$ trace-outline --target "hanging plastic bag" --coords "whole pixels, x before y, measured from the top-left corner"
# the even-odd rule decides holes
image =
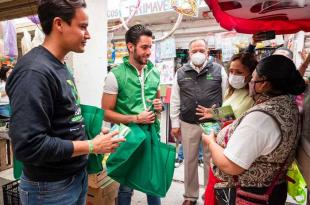
[[[31,35],[30,34],[27,30],[24,30],[23,33],[24,35],[22,39],[21,38],[21,43],[22,55],[24,55],[32,49]]]
[[[35,30],[35,34],[33,39],[32,42],[32,48],[36,47],[42,44],[44,40],[45,36],[43,32],[37,27]]]
[[[177,12],[187,16],[196,17],[198,17],[198,1],[196,0],[171,0],[171,5],[173,9]]]
[[[111,154],[107,161],[108,176],[119,182],[119,183],[148,194],[161,197],[165,197],[168,190],[171,184],[174,171],[175,147],[160,142],[158,133],[155,125],[143,125],[129,124],[131,131],[126,137],[126,142],[122,143],[115,153]]]
[[[9,20],[11,21],[6,21],[4,27],[4,56],[7,56],[15,58],[18,56],[17,43],[17,36],[15,26],[13,23],[13,21]]]
[[[40,21],[38,15],[34,15],[26,17],[33,23],[37,25],[41,24],[40,23]]]
[[[0,41],[0,56],[1,62],[4,56],[4,42],[1,38]]]
[[[289,177],[288,184],[288,193],[298,204],[302,204],[306,201],[307,197],[306,188],[306,183],[297,166],[296,162],[292,162],[294,163],[289,167],[287,175]]]
[[[4,57],[4,43],[3,39],[4,35],[4,27],[3,22],[0,22],[0,57],[2,62],[2,58]]]

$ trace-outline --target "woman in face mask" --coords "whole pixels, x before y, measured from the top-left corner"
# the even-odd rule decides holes
[[[237,118],[246,111],[254,105],[254,101],[249,95],[248,83],[250,82],[251,76],[257,64],[257,61],[254,55],[250,53],[242,53],[236,54],[231,58],[228,69],[229,73],[228,83],[228,89],[225,95],[224,101],[222,106],[226,106],[231,105],[234,112],[236,118]],[[205,119],[212,118],[212,109],[203,107],[202,105],[197,108],[197,115],[201,116],[201,119]]]
[[[296,68],[292,60],[280,55],[272,55],[260,61],[252,75],[252,79],[249,86],[250,94],[255,100],[255,105],[238,119],[220,131],[216,138],[214,131],[209,135],[203,135],[204,144],[207,146],[211,154],[211,166],[214,174],[217,179],[215,186],[216,203],[229,205],[240,204],[259,204],[284,205],[286,200],[287,192],[286,175],[288,167],[294,161],[296,148],[300,134],[300,123],[298,109],[293,96],[301,94],[306,88],[305,82]]]
[[[241,53],[233,55],[228,68],[229,74],[228,83],[228,89],[225,95],[224,101],[222,106],[226,106],[230,105],[232,107],[235,117],[237,118],[240,116],[254,105],[254,101],[252,97],[249,96],[249,83],[252,77],[252,73],[257,65],[257,61],[254,54],[248,53]],[[214,191],[214,185],[217,180],[214,176],[211,169],[209,172],[209,180],[207,188],[206,186],[205,199],[205,205],[214,205],[215,200]],[[197,115],[201,116],[201,119],[205,119],[212,118],[212,109],[199,106],[197,109]]]

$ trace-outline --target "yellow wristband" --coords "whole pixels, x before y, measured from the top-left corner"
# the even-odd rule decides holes
[[[94,149],[93,140],[88,140],[89,149],[89,153],[92,154],[94,154]]]

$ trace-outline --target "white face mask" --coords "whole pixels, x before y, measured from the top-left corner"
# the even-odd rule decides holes
[[[248,83],[245,82],[245,77],[240,75],[236,75],[230,74],[229,77],[229,83],[233,88],[238,89],[242,89],[240,88],[246,87],[244,86]]]
[[[207,58],[207,56],[203,53],[198,52],[194,53],[191,57],[191,62],[196,66],[200,66],[204,64]]]

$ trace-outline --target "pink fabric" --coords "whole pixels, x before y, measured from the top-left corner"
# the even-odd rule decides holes
[[[272,19],[264,20],[251,19],[241,18],[235,17],[230,15],[226,12],[222,10],[219,4],[218,0],[204,0],[209,6],[214,16],[219,23],[224,28],[228,30],[235,30],[240,33],[254,34],[259,32],[266,31],[274,30],[278,34],[284,34],[295,33],[302,30],[310,33],[310,19],[282,20],[270,20]],[[272,17],[275,19],[277,17]],[[282,18],[277,18],[280,19]]]

